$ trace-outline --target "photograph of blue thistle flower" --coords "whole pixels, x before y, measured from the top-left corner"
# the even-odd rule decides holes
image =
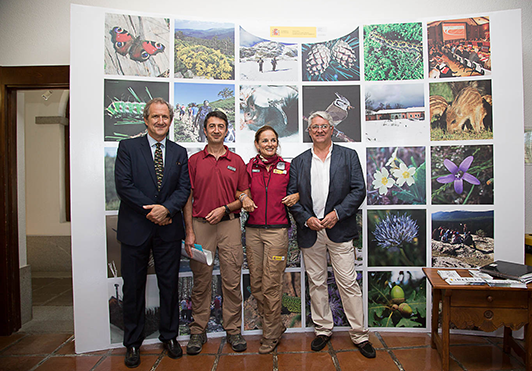
[[[431,192],[432,204],[493,204],[494,195],[493,194],[494,183],[493,174],[493,145],[478,145],[476,146],[435,146],[431,148],[431,155],[432,171],[431,182],[432,190]]]
[[[364,72],[366,81],[403,80],[408,80],[423,79],[423,68],[422,23],[399,23],[397,24],[388,24],[370,25],[364,26]]]
[[[426,211],[423,209],[398,209],[394,210],[368,210],[367,214],[368,232],[368,266],[426,266]]]
[[[328,292],[328,299],[333,318],[334,326],[350,326],[344,312],[340,294],[332,268],[329,268],[327,280]],[[311,315],[311,301],[309,291],[308,278],[305,274],[305,288],[306,322],[306,327],[312,327],[314,326]],[[357,271],[357,275],[356,279],[361,291],[363,287],[362,276],[362,271]]]
[[[392,270],[390,271],[368,272],[368,327],[402,327],[413,328],[426,327],[426,279],[422,271],[411,270],[413,271]]]
[[[425,147],[381,147],[377,148],[367,148],[367,199],[368,205],[399,205],[406,204],[413,205],[426,204],[426,174]]]

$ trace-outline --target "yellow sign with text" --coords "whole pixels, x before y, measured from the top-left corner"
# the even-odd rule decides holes
[[[317,27],[270,27],[270,37],[297,38],[317,38]]]

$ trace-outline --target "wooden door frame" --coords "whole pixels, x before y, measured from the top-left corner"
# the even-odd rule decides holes
[[[21,328],[21,308],[20,293],[18,233],[17,163],[17,90],[46,89],[69,89],[69,66],[46,66],[4,67],[0,66],[0,190],[2,210],[0,216],[0,304],[0,336],[7,336]]]

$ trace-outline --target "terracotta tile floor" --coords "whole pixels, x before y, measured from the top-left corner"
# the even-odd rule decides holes
[[[310,351],[310,344],[314,337],[313,333],[287,333],[273,354],[259,355],[260,335],[247,336],[248,350],[243,353],[234,353],[223,338],[210,338],[199,356],[184,356],[176,361],[168,357],[160,344],[145,345],[141,349],[141,364],[136,370],[157,371],[176,370],[211,371],[314,370],[325,371],[329,370],[384,371],[397,370],[416,371],[441,369],[441,361],[437,351],[430,347],[430,335],[426,333],[396,332],[370,332],[370,339],[377,351],[377,358],[369,360],[363,357],[351,342],[347,332],[335,332],[327,347],[319,352]],[[128,370],[124,364],[124,348],[75,355],[74,338],[71,330],[55,327],[57,331],[51,331],[50,327],[38,323],[31,326],[26,326],[20,331],[10,336],[0,337],[0,371],[77,371],[113,371]],[[502,339],[482,336],[451,335],[451,370],[483,371],[506,370],[518,371],[525,370],[524,363],[513,353],[509,355],[502,352]],[[36,309],[48,306],[55,308],[72,306],[68,280],[51,280],[43,278],[33,282],[34,298],[38,299],[34,307],[34,317]],[[51,322],[47,317],[43,322]]]
[[[377,358],[369,360],[364,358],[356,348],[351,345],[347,332],[335,332],[327,347],[319,352],[310,351],[310,343],[313,338],[312,333],[286,333],[274,354],[262,355],[258,354],[260,335],[246,336],[248,343],[248,351],[241,353],[234,353],[226,343],[225,338],[210,338],[202,354],[195,356],[184,356],[176,361],[168,357],[160,344],[142,346],[141,351],[141,364],[136,370],[164,371],[169,370],[219,371],[306,370],[332,371],[339,370],[373,371],[408,370],[416,371],[441,369],[441,361],[436,351],[430,347],[430,336],[426,333],[407,333],[371,332],[371,340],[377,350]],[[124,349],[117,349],[75,355],[74,350],[74,336],[70,334],[34,334],[18,332],[10,336],[0,338],[0,371],[46,371],[82,371],[114,371],[127,370],[123,363]],[[451,370],[483,370],[525,370],[524,364],[514,354],[510,355],[503,353],[501,339],[478,336],[451,335]]]

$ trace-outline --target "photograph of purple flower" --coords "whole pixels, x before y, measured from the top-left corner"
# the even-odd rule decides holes
[[[432,188],[432,204],[493,204],[493,147],[490,145],[481,145],[477,146],[444,146],[432,147],[431,151],[432,167],[432,176],[431,180]]]
[[[414,270],[409,271],[397,270],[390,271],[368,272],[368,327],[406,327],[410,328],[426,326],[426,281],[423,272]]]
[[[426,211],[423,209],[416,209],[408,210],[404,209],[402,210],[368,210],[367,218],[368,224],[368,266],[426,266]]]

